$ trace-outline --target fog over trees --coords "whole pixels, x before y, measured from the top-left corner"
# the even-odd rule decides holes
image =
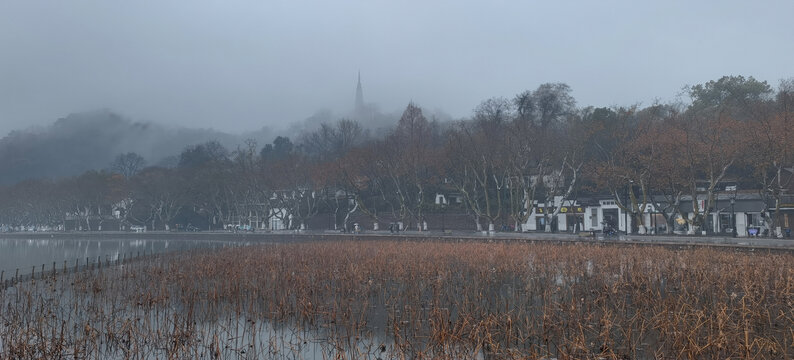
[[[571,200],[586,194],[609,195],[640,224],[646,206],[653,205],[672,223],[685,196],[706,193],[707,205],[690,220],[697,227],[707,218],[719,184],[729,179],[743,184],[744,189],[756,189],[773,205],[791,188],[794,165],[794,87],[791,80],[783,80],[777,88],[751,77],[729,76],[685,88],[689,103],[639,105],[628,107],[577,107],[571,88],[564,83],[545,83],[508,98],[488,98],[473,107],[471,118],[445,122],[427,114],[420,104],[409,102],[390,128],[379,134],[362,119],[328,119],[293,136],[253,134],[236,137],[208,131],[172,129],[134,123],[108,112],[68,117],[43,130],[14,132],[0,142],[0,160],[5,187],[0,188],[0,223],[60,225],[67,216],[80,216],[89,230],[93,220],[114,212],[128,225],[146,225],[160,230],[174,227],[177,217],[200,219],[211,229],[227,223],[267,223],[275,218],[291,229],[307,228],[310,220],[322,212],[333,214],[334,226],[347,228],[351,213],[364,214],[378,224],[384,218],[397,219],[415,229],[422,229],[427,215],[448,206],[468,215],[479,230],[508,223],[520,230],[535,203],[547,204],[547,232],[561,207],[549,206],[556,197]],[[460,203],[436,201],[436,194],[453,192],[461,196]],[[170,152],[176,156],[169,166],[157,162]]]
[[[87,170],[106,169],[119,164],[117,160],[121,154],[133,153],[141,156],[147,165],[175,165],[168,157],[175,157],[187,146],[213,140],[217,141],[227,147],[233,147],[247,138],[263,138],[271,136],[266,128],[243,137],[208,129],[196,129],[164,126],[152,123],[135,122],[109,110],[89,112],[72,114],[58,120],[48,126],[13,131],[0,140],[0,184],[8,184],[30,178],[48,178],[77,175]]]

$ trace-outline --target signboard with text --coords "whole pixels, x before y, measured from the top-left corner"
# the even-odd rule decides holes
[[[584,207],[580,206],[564,206],[559,209],[561,214],[571,213],[576,214],[580,214],[584,213]],[[556,207],[536,207],[535,212],[539,214],[553,213],[556,209]]]

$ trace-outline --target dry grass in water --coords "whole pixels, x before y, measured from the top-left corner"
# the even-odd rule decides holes
[[[651,247],[626,247],[583,245],[550,245],[384,241],[362,242],[343,241],[269,245],[167,256],[115,267],[35,280],[1,292],[0,358],[77,358],[81,359],[218,358],[487,358],[634,359],[638,358],[787,359],[794,356],[794,257],[790,254],[761,254],[713,249],[679,250]]]

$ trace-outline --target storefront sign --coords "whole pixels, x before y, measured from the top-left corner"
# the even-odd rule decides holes
[[[560,213],[584,213],[584,208],[581,206],[564,206],[560,208]],[[553,213],[556,209],[556,207],[536,207],[535,212],[539,214],[544,214],[548,211],[549,213]]]

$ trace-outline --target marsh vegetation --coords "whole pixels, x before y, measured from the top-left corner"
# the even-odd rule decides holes
[[[459,242],[367,241],[329,241],[277,244],[163,255],[111,267],[89,268],[75,273],[55,274],[21,283],[0,292],[0,358],[152,359],[157,358],[315,358],[363,359],[417,358],[554,358],[566,359],[707,358],[780,359],[794,356],[794,256],[788,253],[759,253],[710,248],[677,250],[655,247]]]

